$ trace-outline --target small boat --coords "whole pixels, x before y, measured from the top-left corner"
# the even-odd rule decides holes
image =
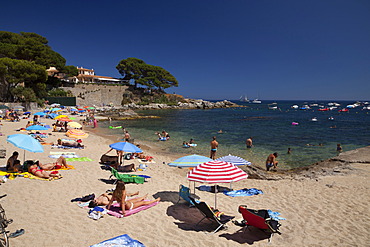
[[[332,116],[328,118],[328,120],[333,121],[334,121],[334,116],[333,118]]]
[[[291,108],[294,109],[298,109],[300,107],[297,105],[292,105]]]
[[[318,109],[318,111],[329,111],[331,109],[327,108],[322,108]]]
[[[268,104],[268,109],[275,110],[279,109],[278,108],[277,103],[271,103],[273,104]]]
[[[349,112],[349,109],[345,108],[344,108],[340,110],[338,111],[340,112]]]
[[[292,125],[299,125],[299,123],[297,122],[292,122]]]
[[[257,104],[261,104],[262,102],[262,101],[258,99],[254,99],[252,102],[252,103]]]
[[[248,100],[247,96],[243,95],[239,98],[239,101],[244,102],[249,102],[249,98]]]
[[[314,117],[310,120],[315,122],[319,120],[315,117]]]

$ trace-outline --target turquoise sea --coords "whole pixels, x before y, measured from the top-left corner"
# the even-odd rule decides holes
[[[247,107],[236,108],[216,109],[159,110],[141,111],[137,112],[142,115],[154,115],[160,118],[153,118],[106,122],[100,122],[99,132],[115,137],[119,140],[122,136],[122,129],[109,129],[109,125],[125,127],[136,141],[141,141],[149,145],[158,147],[164,152],[178,153],[180,158],[183,154],[196,154],[209,156],[210,147],[209,143],[214,135],[219,143],[217,157],[230,154],[242,157],[258,165],[264,166],[267,155],[274,152],[280,153],[278,159],[280,168],[289,168],[305,166],[337,155],[336,148],[337,143],[341,144],[343,152],[370,145],[370,111],[358,107],[347,112],[339,112],[337,111],[354,102],[336,102],[342,105],[335,110],[329,111],[318,111],[318,107],[314,106],[309,110],[291,109],[292,105],[316,104],[325,106],[330,102],[320,101],[263,101],[262,104],[256,104],[236,102]],[[165,129],[170,135],[170,141],[159,141],[155,132],[160,132]],[[199,146],[190,148],[182,148],[182,142],[190,140],[192,137]],[[254,148],[246,149],[245,140],[249,137],[253,137]],[[277,103],[278,109],[274,110],[269,109],[270,103]],[[287,148],[292,148],[292,154],[287,154]],[[298,125],[292,125],[292,122],[298,122]],[[317,121],[310,121],[316,116]],[[328,120],[332,116],[335,120]],[[219,134],[220,129],[223,133]]]

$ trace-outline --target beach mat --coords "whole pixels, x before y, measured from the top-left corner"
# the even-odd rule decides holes
[[[160,202],[156,201],[148,205],[144,205],[133,209],[131,210],[125,210],[125,216],[123,216],[120,204],[118,203],[113,203],[111,207],[109,211],[108,209],[108,214],[114,216],[118,218],[126,217],[139,212],[143,210],[147,209],[156,205]],[[146,200],[144,201],[148,201],[150,200]]]
[[[41,178],[36,176],[32,174],[27,172],[19,173],[11,173],[0,171],[0,176],[4,176],[9,175],[9,177],[8,179],[12,180],[16,178],[17,177],[21,177],[31,179],[41,180],[46,181],[58,180],[59,179],[54,179],[50,180],[45,178]]]
[[[109,247],[113,246],[132,247],[144,247],[146,246],[137,240],[132,239],[128,234],[123,234],[125,235],[118,236],[111,239],[109,239],[94,245],[89,246],[92,247]]]
[[[79,158],[75,157],[73,158],[66,158],[66,161],[86,161],[84,162],[89,161],[94,161],[90,158],[86,157],[77,157]]]

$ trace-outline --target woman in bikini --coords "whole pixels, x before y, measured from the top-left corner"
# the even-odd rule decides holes
[[[64,168],[68,168],[65,157],[61,156],[60,156],[55,163],[40,164],[42,163],[36,159],[35,164],[39,166],[41,169],[46,170],[51,170]]]
[[[131,210],[138,207],[145,205],[151,204],[155,202],[160,201],[160,197],[154,200],[149,201],[145,201],[146,196],[127,200],[127,195],[125,187],[125,183],[122,181],[118,181],[118,182],[111,198],[108,203],[107,207],[109,210],[114,200],[121,204],[122,212],[123,216],[125,216],[125,211],[127,210]]]
[[[53,172],[51,173],[49,173],[42,169],[35,163],[33,164],[31,164],[28,168],[28,172],[38,177],[48,179],[50,180],[54,178],[61,178],[61,175]]]

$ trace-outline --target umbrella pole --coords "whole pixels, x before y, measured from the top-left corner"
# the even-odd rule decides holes
[[[26,161],[25,158],[25,149],[24,152],[24,163]]]
[[[215,209],[217,209],[217,194],[218,190],[217,189],[217,185],[215,185]]]

